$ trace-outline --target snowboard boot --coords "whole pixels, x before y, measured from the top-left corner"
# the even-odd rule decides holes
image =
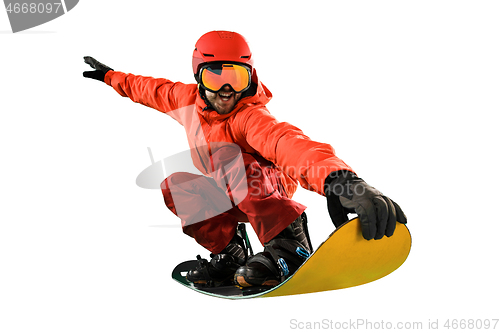
[[[235,284],[242,288],[256,286],[275,286],[282,282],[294,273],[310,255],[313,251],[307,228],[307,218],[305,212],[269,242],[264,244],[264,251],[255,255],[248,259],[246,265],[237,269],[234,276]]]
[[[233,238],[223,251],[218,254],[210,254],[211,260],[202,259],[200,255],[197,256],[198,263],[197,267],[189,271],[186,276],[187,280],[197,285],[208,287],[227,285],[232,284],[235,271],[241,266],[245,264],[249,256],[253,254],[246,232],[244,223],[240,223]]]

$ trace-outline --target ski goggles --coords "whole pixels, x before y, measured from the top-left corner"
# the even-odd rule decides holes
[[[249,88],[251,83],[251,78],[250,69],[247,67],[242,65],[231,63],[209,63],[201,68],[199,76],[200,80],[200,83],[205,89],[214,93],[218,92],[223,86],[228,85],[237,93],[241,93]]]

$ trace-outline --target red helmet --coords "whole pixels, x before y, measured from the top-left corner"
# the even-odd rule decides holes
[[[192,65],[195,76],[199,73],[200,68],[205,64],[210,62],[223,61],[234,62],[243,64],[249,67],[252,75],[252,81],[256,82],[256,76],[253,67],[253,62],[252,55],[248,43],[244,37],[236,32],[222,31],[211,31],[200,37],[195,46],[193,53]]]

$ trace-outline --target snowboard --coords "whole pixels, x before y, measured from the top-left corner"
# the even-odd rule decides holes
[[[217,297],[232,299],[241,299],[261,297],[270,297],[310,293],[354,287],[374,281],[387,275],[399,268],[404,262],[409,254],[411,246],[411,236],[405,224],[397,223],[394,234],[390,237],[385,236],[378,240],[367,240],[362,237],[360,219],[355,218],[338,227],[312,254],[299,268],[296,272],[280,284],[274,287],[260,287],[240,288],[234,285],[214,287],[203,287],[194,285],[185,278],[187,272],[197,266],[197,260],[186,261],[176,266],[172,273],[172,278],[184,286],[204,294]]]

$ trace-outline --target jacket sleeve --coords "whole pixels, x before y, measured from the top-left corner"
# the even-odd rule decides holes
[[[197,86],[193,84],[185,84],[178,82],[173,82],[167,79],[133,75],[115,71],[108,71],[105,77],[105,83],[113,87],[121,96],[130,98],[134,102],[139,103],[165,113],[187,106],[194,103],[196,96],[195,91]]]
[[[247,113],[242,121],[240,128],[248,144],[266,159],[281,167],[285,173],[299,182],[302,187],[320,194],[324,196],[324,184],[325,180],[331,172],[343,170],[353,171],[346,163],[336,156],[334,149],[331,145],[314,141],[309,138],[298,128],[286,122],[279,122],[266,109],[261,107]]]

